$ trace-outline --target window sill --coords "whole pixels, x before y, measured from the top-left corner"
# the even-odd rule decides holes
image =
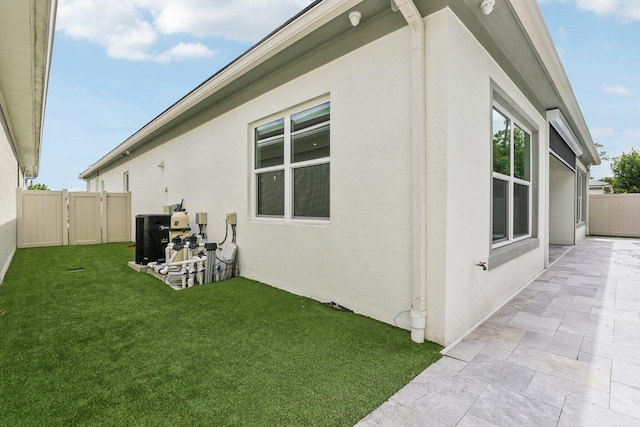
[[[487,264],[488,269],[490,270],[508,262],[514,259],[539,247],[540,243],[539,238],[529,238],[508,245],[493,249],[491,251]]]
[[[290,225],[297,226],[295,225],[304,226],[330,226],[330,219],[325,220],[321,219],[289,219],[269,217],[254,217],[252,222],[257,223],[267,224]]]

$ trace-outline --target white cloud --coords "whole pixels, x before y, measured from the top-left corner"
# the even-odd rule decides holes
[[[613,86],[603,85],[602,87],[605,92],[610,94],[624,96],[632,94],[629,90],[622,86]]]
[[[212,57],[216,52],[201,43],[180,43],[161,53],[153,51],[163,36],[186,34],[196,38],[215,37],[239,41],[255,42],[304,8],[312,0],[237,0],[233,1],[211,0],[185,0],[178,2],[174,0],[59,0],[56,28],[74,38],[83,39],[103,46],[110,57],[121,59],[162,62],[163,63],[197,57]]]
[[[568,1],[573,1],[580,10],[589,11],[602,16],[614,16],[626,22],[636,21],[640,21],[640,0],[538,0],[539,3],[549,3],[555,1],[565,3]]]
[[[213,57],[216,53],[200,43],[179,43],[179,44],[164,52],[154,58],[154,61],[162,63],[166,63],[176,61],[180,61],[186,58],[192,58],[199,57],[204,58],[209,57]]]
[[[640,138],[640,129],[630,129],[632,130],[628,130],[624,133],[629,137],[634,138]]]
[[[293,16],[311,2],[310,0],[236,0],[232,1],[190,0],[185,0],[178,2],[174,0],[147,0],[154,10],[155,24],[160,31],[165,34],[189,33],[199,37],[222,37],[234,40],[254,42],[261,38]]]
[[[590,132],[593,138],[598,139],[602,139],[615,135],[615,129],[612,127],[607,127],[603,128],[594,128],[590,129]]]

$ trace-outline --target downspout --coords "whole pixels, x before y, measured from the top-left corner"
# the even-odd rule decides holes
[[[425,28],[424,22],[420,13],[412,0],[392,0],[407,22],[411,31],[411,124],[412,170],[412,205],[413,209],[412,226],[412,299],[411,322],[411,340],[422,344],[425,340],[425,335],[427,311],[426,280],[426,81]]]

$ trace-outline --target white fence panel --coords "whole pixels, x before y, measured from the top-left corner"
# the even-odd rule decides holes
[[[617,236],[632,237],[640,237],[640,194],[607,194],[605,195],[590,195],[589,222],[589,235],[595,235]]]
[[[56,191],[26,190],[17,188],[17,248],[87,244],[131,241],[131,193],[101,193]]]

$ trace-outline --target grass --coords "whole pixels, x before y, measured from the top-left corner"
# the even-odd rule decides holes
[[[408,332],[361,316],[334,310],[319,303],[241,277],[177,292],[149,275],[135,272],[125,264],[135,253],[124,244],[19,249],[0,289],[0,425],[21,426],[50,425],[160,426],[229,425],[353,425],[438,358],[440,347],[432,343],[412,344]]]

